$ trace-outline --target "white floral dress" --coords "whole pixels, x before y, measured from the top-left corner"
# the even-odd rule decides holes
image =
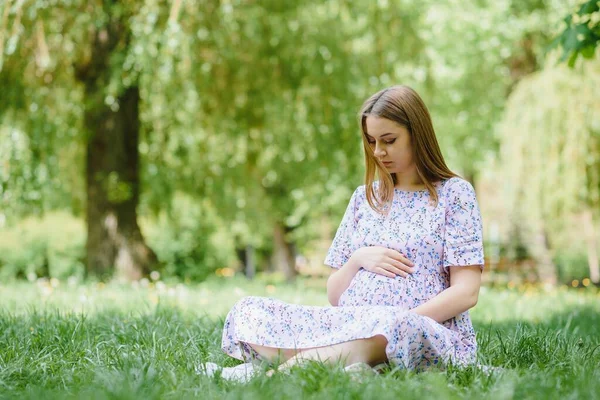
[[[417,371],[439,363],[470,364],[475,362],[477,346],[475,335],[468,311],[440,324],[429,317],[419,315],[409,310],[427,301],[449,287],[449,266],[484,265],[481,216],[473,187],[470,183],[457,177],[437,183],[438,205],[433,207],[427,190],[412,192],[395,189],[392,209],[387,216],[380,215],[371,208],[366,199],[365,184],[354,191],[324,262],[334,268],[342,267],[357,248],[368,246],[382,246],[400,251],[415,263],[415,271],[406,278],[399,276],[391,278],[360,269],[340,298],[337,306],[308,306],[286,303],[276,299],[252,296],[246,297],[237,302],[226,317],[222,339],[222,348],[225,353],[240,360],[249,360],[260,357],[247,343],[286,349],[312,348],[381,335],[387,338],[386,354],[390,363]]]

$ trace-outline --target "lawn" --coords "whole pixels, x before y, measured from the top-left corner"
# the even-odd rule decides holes
[[[339,368],[315,364],[293,369],[290,375],[278,374],[270,378],[261,376],[245,385],[196,375],[197,364],[208,360],[232,367],[240,362],[223,354],[220,349],[221,329],[226,312],[237,300],[246,295],[272,296],[289,302],[316,305],[327,305],[323,281],[300,280],[292,286],[263,279],[251,282],[235,277],[215,279],[199,285],[170,284],[161,282],[146,282],[135,284],[81,284],[77,282],[42,281],[0,285],[0,398],[80,398],[103,399],[126,398],[215,398],[242,399],[317,398],[327,399],[494,398],[538,398],[583,399],[600,398],[600,293],[596,288],[575,289],[528,286],[509,289],[482,288],[479,303],[471,314],[478,334],[480,363],[501,368],[488,375],[477,368],[437,370],[418,374],[396,369],[361,381],[353,380]]]

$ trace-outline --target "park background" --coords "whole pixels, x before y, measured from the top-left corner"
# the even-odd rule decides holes
[[[305,304],[326,305],[324,257],[353,190],[363,183],[364,163],[357,113],[362,102],[373,92],[398,83],[414,87],[428,105],[441,148],[449,167],[474,184],[483,217],[486,264],[481,300],[474,312],[475,326],[488,334],[481,351],[492,365],[532,370],[532,365],[551,379],[531,388],[515,377],[490,381],[478,372],[444,372],[429,387],[512,396],[519,392],[565,396],[580,386],[582,395],[597,393],[599,378],[589,365],[600,362],[598,325],[600,216],[600,64],[596,44],[600,37],[600,14],[597,1],[521,0],[476,1],[210,0],[81,1],[0,0],[0,283],[0,388],[13,395],[173,396],[210,392],[219,397],[229,388],[225,382],[199,384],[192,365],[208,358],[236,364],[219,353],[219,331],[224,315],[237,299],[253,293]],[[117,348],[132,346],[124,355],[97,342],[105,333]],[[165,339],[167,356],[157,361],[157,341]],[[190,335],[179,343],[166,340],[184,330]],[[326,396],[317,382],[306,394]],[[545,360],[551,348],[566,352]],[[83,354],[96,351],[97,360]]]

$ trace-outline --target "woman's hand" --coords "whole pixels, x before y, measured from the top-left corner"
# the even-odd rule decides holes
[[[414,272],[414,263],[399,252],[395,250],[380,246],[359,247],[350,257],[355,259],[358,265],[364,269],[371,272],[394,278],[398,275],[406,278],[408,274]]]

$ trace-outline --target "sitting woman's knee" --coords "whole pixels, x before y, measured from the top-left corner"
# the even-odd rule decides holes
[[[366,339],[366,345],[364,351],[365,351],[364,355],[365,359],[364,361],[372,366],[382,363],[387,362],[387,358],[386,349],[388,341],[386,337],[382,335],[377,335],[370,338]]]

